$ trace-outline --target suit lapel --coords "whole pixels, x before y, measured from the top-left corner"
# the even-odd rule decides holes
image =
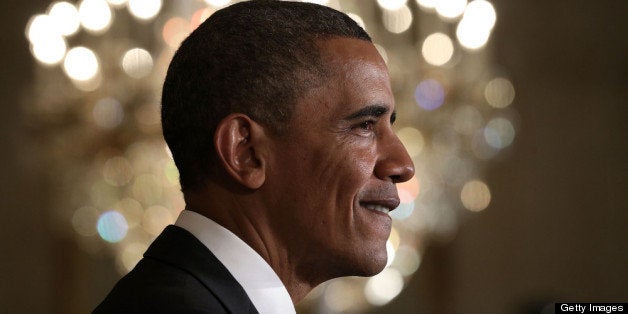
[[[146,257],[154,258],[186,271],[196,278],[215,295],[218,300],[232,313],[258,313],[242,287],[229,272],[221,262],[202,243],[186,230],[176,226],[170,225],[164,229],[162,233],[151,245],[144,255]]]

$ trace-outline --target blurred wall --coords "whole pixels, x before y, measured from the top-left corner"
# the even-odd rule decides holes
[[[510,156],[491,164],[487,181],[491,187],[493,199],[490,207],[465,222],[452,242],[435,245],[427,251],[420,269],[409,287],[394,302],[374,313],[537,313],[549,301],[627,301],[628,281],[628,197],[626,152],[628,79],[627,1],[618,0],[594,1],[503,1],[493,1],[498,11],[498,20],[492,43],[495,60],[511,73],[517,92],[514,105],[521,116],[522,125]],[[110,260],[92,258],[78,250],[72,239],[60,238],[52,233],[48,222],[46,169],[27,148],[28,137],[20,107],[27,94],[34,67],[23,31],[30,14],[44,11],[49,2],[43,0],[31,1],[3,0],[0,4],[2,30],[0,130],[2,147],[0,158],[0,207],[2,214],[0,224],[0,313],[84,313],[93,307],[117,279]]]

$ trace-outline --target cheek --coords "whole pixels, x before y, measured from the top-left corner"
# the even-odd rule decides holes
[[[367,181],[371,178],[375,164],[374,149],[357,145],[340,145],[334,148],[321,151],[315,158],[315,174],[318,178],[318,181],[328,189],[333,187],[337,191],[327,191],[344,198],[353,194],[365,185]]]

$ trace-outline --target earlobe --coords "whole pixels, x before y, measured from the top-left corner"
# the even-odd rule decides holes
[[[217,154],[226,173],[236,181],[242,185],[250,189],[257,189],[262,186],[265,180],[265,157],[263,153],[263,149],[264,141],[266,136],[263,127],[258,124],[247,116],[243,114],[231,114],[223,119],[217,126],[214,137],[214,143]]]

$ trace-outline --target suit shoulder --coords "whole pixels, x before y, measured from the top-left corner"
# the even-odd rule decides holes
[[[226,309],[216,296],[197,279],[186,271],[151,258],[143,258],[132,271],[121,279],[98,307],[93,311],[95,313],[227,313]]]

